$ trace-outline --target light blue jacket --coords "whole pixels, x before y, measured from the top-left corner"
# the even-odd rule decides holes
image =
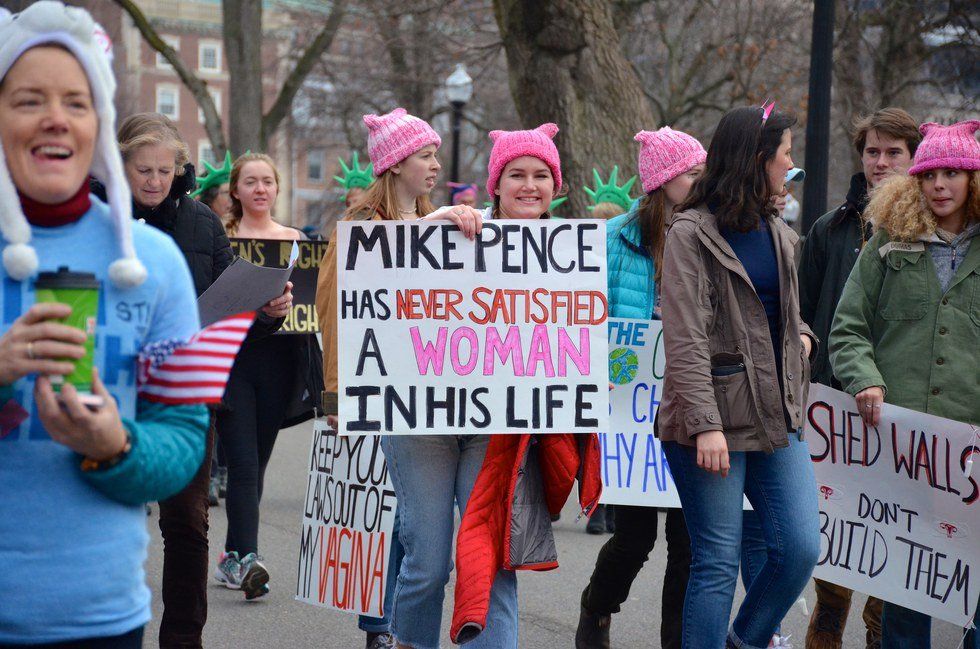
[[[637,199],[628,212],[609,220],[607,224],[607,273],[609,312],[611,317],[646,319],[654,317],[656,294],[654,262],[643,246],[637,215],[639,202]]]

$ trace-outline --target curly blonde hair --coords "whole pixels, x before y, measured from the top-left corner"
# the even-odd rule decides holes
[[[874,226],[875,230],[884,229],[893,241],[913,242],[923,237],[928,237],[935,233],[937,223],[934,215],[929,208],[921,187],[922,181],[921,176],[897,175],[888,179],[873,190],[870,201],[862,216]],[[966,204],[966,224],[980,220],[980,171],[963,171],[970,174]]]

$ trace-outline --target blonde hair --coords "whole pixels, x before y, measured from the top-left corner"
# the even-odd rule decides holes
[[[378,215],[383,220],[402,220],[398,206],[395,185],[398,176],[389,170],[384,171],[365,191],[363,195],[345,211],[345,220],[366,220],[371,219]],[[424,194],[415,198],[416,216],[421,217],[434,211],[434,207],[428,195]]]
[[[271,157],[263,153],[244,153],[234,161],[229,177],[229,192],[232,205],[225,226],[226,232],[229,237],[234,237],[237,233],[240,222],[243,216],[243,208],[241,202],[235,194],[235,189],[243,168],[247,163],[255,161],[265,162],[273,170],[277,190],[281,185],[280,175],[276,166]]]
[[[884,229],[893,241],[912,242],[935,233],[937,224],[935,216],[929,208],[921,187],[922,180],[920,176],[896,175],[888,179],[873,190],[870,201],[863,214],[864,218],[871,222],[875,229]],[[980,219],[980,171],[962,171],[970,174],[965,207],[967,225]]]
[[[187,145],[183,140],[175,123],[164,115],[157,113],[139,113],[130,116],[123,121],[117,132],[117,140],[123,160],[126,162],[135,151],[144,146],[155,145],[162,145],[172,148],[175,153],[175,176],[181,176],[186,172],[184,167],[189,161],[189,150]]]
[[[608,220],[609,219],[620,215],[628,211],[618,204],[610,202],[602,202],[595,205],[588,217],[591,218]]]

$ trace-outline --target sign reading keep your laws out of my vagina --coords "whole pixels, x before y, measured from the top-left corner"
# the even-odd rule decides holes
[[[454,225],[444,222],[343,222],[338,224],[339,414],[341,433],[428,434],[519,433],[586,433],[606,429],[608,421],[605,222],[592,220],[556,221],[498,221],[486,222],[477,240],[467,240]]]

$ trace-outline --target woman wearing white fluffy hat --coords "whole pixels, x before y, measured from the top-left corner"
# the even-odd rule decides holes
[[[148,344],[187,339],[199,329],[195,295],[184,258],[168,236],[132,221],[130,195],[114,139],[113,80],[103,32],[85,11],[44,0],[15,15],[0,9],[0,355],[0,575],[0,647],[86,642],[85,647],[139,647],[150,610],[143,569],[147,540],[143,502],[165,498],[183,488],[201,462],[208,418],[203,406],[154,404],[136,397],[137,354]],[[82,288],[88,302],[68,306],[52,286]],[[108,205],[87,193],[90,174],[107,186]],[[82,330],[61,322],[88,307]],[[86,362],[98,369],[80,379],[75,367],[87,368]]]

